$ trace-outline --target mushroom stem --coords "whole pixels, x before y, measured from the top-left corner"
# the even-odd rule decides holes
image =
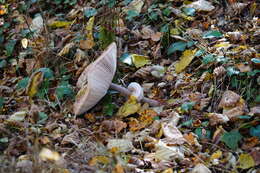
[[[120,85],[119,85],[112,83],[110,85],[110,89],[116,90],[117,91],[126,96],[130,96],[131,95],[131,91],[130,91],[126,88]],[[143,99],[141,101],[148,103],[150,106],[159,106],[160,104],[159,102],[153,99],[148,99],[150,98],[143,97]]]

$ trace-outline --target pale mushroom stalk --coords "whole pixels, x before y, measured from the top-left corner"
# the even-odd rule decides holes
[[[110,85],[110,89],[111,89],[115,90],[119,92],[123,95],[128,96],[132,95],[132,92],[126,88],[122,86],[117,84],[111,83]],[[144,97],[140,100],[142,101],[149,104],[151,106],[159,106],[160,104],[159,102],[153,99],[149,99],[149,98]]]

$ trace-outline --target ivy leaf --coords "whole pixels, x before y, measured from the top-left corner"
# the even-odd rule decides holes
[[[130,21],[135,17],[139,16],[139,13],[135,10],[128,10],[127,13],[126,19]]]
[[[186,102],[188,103],[183,103],[181,106],[181,110],[185,112],[187,112],[192,109],[195,104],[195,102]]]
[[[17,83],[17,84],[16,88],[19,89],[25,89],[27,86],[29,82],[29,79],[31,78],[27,77],[22,79]]]
[[[53,78],[54,77],[53,72],[51,69],[47,68],[41,68],[36,71],[37,72],[42,72],[44,74],[44,78],[47,79]]]
[[[6,67],[7,63],[7,61],[5,60],[1,60],[0,63],[0,68],[2,68]]]
[[[178,41],[180,42],[176,42],[172,44],[171,44],[167,51],[167,55],[169,55],[177,51],[184,51],[186,49],[187,43],[183,41]]]
[[[250,135],[253,136],[257,136],[260,140],[260,125],[259,125],[255,127],[251,127],[250,130]]]
[[[44,124],[48,118],[48,115],[43,112],[39,112],[39,120],[36,122],[39,124]]]
[[[89,18],[90,17],[95,16],[97,14],[97,10],[94,8],[89,8],[85,10],[84,13],[85,17]]]
[[[221,32],[214,30],[210,31],[209,31],[203,34],[203,38],[206,39],[208,39],[209,37],[209,39],[217,37],[218,38],[222,37],[223,35]]]
[[[209,54],[207,56],[206,54],[203,58],[202,63],[204,64],[208,64],[215,61],[216,60],[214,56],[215,55]]]
[[[242,137],[238,130],[234,130],[230,132],[226,132],[222,135],[221,140],[221,141],[225,143],[225,145],[227,145],[230,149],[235,150],[236,150],[238,146],[238,142],[242,139]]]
[[[7,56],[11,56],[13,52],[14,48],[16,44],[16,40],[9,40],[11,41],[7,41],[9,42],[5,45],[6,53]]]
[[[202,130],[204,129],[202,128],[196,128],[195,131],[195,133],[199,138],[200,139],[208,138],[209,139],[211,135],[211,132],[208,130],[206,130],[206,134],[204,134]]]
[[[73,91],[70,85],[67,81],[62,82],[58,87],[57,87],[55,92],[59,100],[60,98],[60,100],[67,96],[68,97],[72,97],[73,95]]]
[[[0,97],[0,110],[3,108],[4,104],[4,98],[2,97]]]
[[[184,8],[183,7],[183,11],[186,15],[191,16],[195,16],[196,9],[192,8],[186,8],[188,7]]]

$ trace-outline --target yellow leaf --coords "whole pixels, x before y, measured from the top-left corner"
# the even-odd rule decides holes
[[[222,151],[220,150],[218,150],[212,154],[210,158],[211,161],[215,159],[219,159],[222,155]]]
[[[241,154],[239,157],[238,163],[239,162],[238,168],[245,169],[247,169],[255,166],[255,162],[251,155],[249,154]]]
[[[54,28],[60,28],[67,27],[73,23],[69,21],[54,21],[49,24],[47,25]]]
[[[85,28],[86,36],[87,40],[82,40],[80,43],[80,47],[83,49],[88,50],[86,49],[90,49],[95,45],[94,41],[93,34],[94,18],[95,20],[94,16],[89,19]]]
[[[175,69],[176,73],[180,73],[181,72],[190,64],[194,57],[195,51],[196,53],[196,49],[192,50],[186,50],[184,51],[182,56],[180,57],[180,61],[175,64]]]
[[[37,92],[39,87],[43,80],[43,76],[44,76],[43,72],[39,71],[34,73],[33,73],[29,81],[29,82],[26,92],[30,98],[31,98],[35,96]]]
[[[152,62],[150,61],[148,56],[136,55],[138,54],[132,54],[131,57],[132,55],[132,60],[134,64],[136,67],[137,68],[141,67],[147,64],[149,64]]]
[[[118,116],[123,117],[128,117],[126,116],[139,112],[137,111],[141,108],[141,104],[139,103],[138,102],[136,98],[137,97],[131,96],[130,96],[128,100],[124,103],[124,105],[120,107],[117,113]]]
[[[221,42],[221,43],[214,45],[214,47],[219,48],[228,48],[232,45],[228,42]]]
[[[165,170],[161,173],[173,173],[173,169],[171,168],[169,168]]]
[[[89,166],[94,166],[98,164],[96,163],[108,164],[109,162],[109,158],[105,156],[96,156],[92,158],[89,162]]]

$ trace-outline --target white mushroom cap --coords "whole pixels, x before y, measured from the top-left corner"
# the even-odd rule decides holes
[[[98,103],[106,93],[111,83],[116,70],[117,61],[116,57],[117,53],[117,50],[116,43],[111,43],[105,51],[92,63],[85,69],[79,78],[77,82],[77,87],[81,88],[76,97],[76,100],[74,104],[74,113],[77,115],[81,114],[85,112],[90,109]]]
[[[133,82],[128,85],[128,90],[132,91],[131,92],[131,95],[136,97],[138,101],[141,101],[142,100],[144,96],[143,92],[143,88],[141,87],[139,83]]]

